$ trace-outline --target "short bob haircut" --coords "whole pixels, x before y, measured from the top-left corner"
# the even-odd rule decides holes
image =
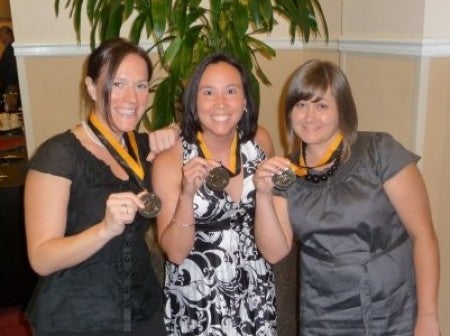
[[[99,103],[110,121],[111,117],[110,104],[110,98],[113,85],[113,80],[118,68],[126,56],[133,54],[137,55],[143,59],[147,66],[147,81],[150,81],[153,71],[153,67],[150,58],[145,50],[122,38],[113,38],[104,41],[91,53],[87,60],[87,76],[90,77],[95,84],[101,84],[102,80],[104,82],[101,93],[101,97]]]
[[[294,107],[299,101],[319,101],[329,88],[332,95],[336,101],[339,119],[339,128],[343,135],[343,148],[342,157],[345,161],[350,156],[350,148],[356,139],[358,122],[357,112],[349,83],[345,75],[339,67],[333,63],[314,59],[306,62],[295,71],[289,80],[287,94],[285,100],[285,123],[292,145],[296,137],[293,130],[291,120],[291,114]]]
[[[196,136],[197,132],[202,130],[200,122],[198,118],[197,103],[197,98],[199,90],[199,85],[204,72],[207,67],[212,64],[217,64],[223,62],[233,66],[240,74],[246,101],[246,110],[238,123],[237,127],[240,138],[243,142],[253,139],[256,133],[259,110],[252,93],[250,83],[250,76],[247,70],[238,60],[231,56],[224,53],[214,53],[204,58],[197,66],[194,70],[183,94],[183,105],[184,109],[182,117],[182,124],[181,126],[184,139],[191,143],[198,143]]]

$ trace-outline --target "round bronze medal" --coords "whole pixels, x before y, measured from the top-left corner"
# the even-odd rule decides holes
[[[295,182],[296,176],[295,172],[291,169],[285,169],[281,174],[273,176],[273,181],[276,187],[280,189],[285,189],[292,185]]]
[[[141,201],[144,203],[144,208],[138,208],[138,211],[140,215],[146,218],[152,218],[156,216],[160,210],[161,208],[162,203],[160,198],[154,193],[147,193],[140,196]]]
[[[223,191],[224,189],[228,184],[231,176],[229,171],[225,168],[221,166],[220,166],[213,168],[209,173],[206,179],[205,183],[208,188],[214,191]]]

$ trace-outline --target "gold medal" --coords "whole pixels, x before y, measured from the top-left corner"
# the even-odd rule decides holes
[[[285,170],[280,174],[273,177],[273,181],[275,186],[280,189],[284,189],[287,188],[295,182],[297,176],[302,177],[306,180],[311,180],[311,175],[309,175],[308,170],[318,168],[326,165],[335,160],[339,164],[343,136],[341,132],[338,132],[333,139],[326,152],[315,166],[306,166],[306,156],[305,154],[306,144],[302,143],[300,144],[301,150],[299,155],[297,164],[291,162],[289,169]],[[329,169],[333,168],[333,173],[337,166],[337,164]],[[313,179],[316,184],[319,180]],[[325,181],[327,179],[321,179]]]
[[[208,188],[214,191],[223,191],[228,184],[231,176],[229,171],[225,168],[223,166],[219,166],[214,168],[209,172],[209,173],[206,178],[205,183]]]
[[[161,199],[154,193],[147,193],[140,196],[140,200],[144,203],[144,208],[138,208],[138,211],[140,215],[146,218],[152,218],[156,216],[160,210],[162,205]]]
[[[285,169],[281,174],[272,176],[272,179],[275,186],[280,189],[285,189],[289,187],[295,182],[297,174],[296,176],[295,172],[291,169]]]
[[[220,192],[224,190],[228,184],[231,178],[235,176],[240,173],[241,166],[240,165],[240,150],[239,137],[236,131],[233,138],[230,150],[230,169],[228,169],[222,165],[211,169],[205,180],[205,184],[210,190]],[[212,156],[204,141],[202,133],[198,131],[197,138],[199,142],[199,152],[200,156],[208,160],[212,160]]]

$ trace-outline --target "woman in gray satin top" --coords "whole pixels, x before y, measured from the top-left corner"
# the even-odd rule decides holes
[[[276,263],[289,253],[294,237],[300,241],[301,261],[300,290],[300,335],[396,335],[439,335],[437,312],[437,296],[439,277],[439,254],[436,236],[433,228],[428,198],[424,182],[416,164],[419,158],[386,133],[357,131],[357,114],[348,81],[339,67],[329,62],[312,60],[302,65],[291,78],[285,104],[286,126],[294,141],[300,141],[299,150],[289,159],[274,156],[259,165],[255,178],[257,190],[255,235],[259,249],[268,262]],[[292,185],[279,189],[273,179],[289,168],[298,175]]]

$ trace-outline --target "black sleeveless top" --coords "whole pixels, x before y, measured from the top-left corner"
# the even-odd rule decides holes
[[[162,291],[153,270],[145,237],[150,221],[137,214],[132,225],[127,225],[123,233],[109,241],[103,248],[81,263],[73,267],[61,270],[40,279],[27,308],[27,315],[33,327],[40,331],[53,332],[73,332],[113,330],[118,331],[130,331],[137,322],[148,320],[162,301]],[[129,191],[138,192],[139,190],[131,180],[123,181],[113,175],[109,167],[85,148],[81,144],[72,132],[67,131],[44,142],[30,161],[29,168],[34,170],[66,178],[71,181],[70,196],[67,213],[66,237],[83,231],[102,220],[104,216],[106,200],[111,193]],[[149,152],[147,136],[143,134],[138,137],[139,148],[144,154]],[[147,187],[149,183],[149,162],[144,162]]]

